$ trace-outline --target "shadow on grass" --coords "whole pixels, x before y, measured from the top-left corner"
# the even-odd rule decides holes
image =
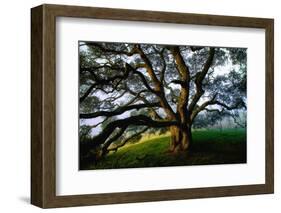
[[[193,131],[193,142],[192,149],[187,152],[181,152],[176,154],[167,152],[169,148],[170,136],[161,136],[138,143],[125,146],[116,152],[115,153],[111,153],[95,164],[84,165],[83,170],[94,169],[105,169],[128,168],[158,167],[171,166],[203,165],[246,163],[246,129],[226,129],[224,130],[207,130]]]

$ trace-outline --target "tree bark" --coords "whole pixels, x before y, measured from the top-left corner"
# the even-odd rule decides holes
[[[192,144],[192,136],[191,127],[188,125],[184,127],[181,131],[182,138],[181,139],[181,150],[185,151],[190,149]]]
[[[172,152],[177,152],[178,150],[178,149],[180,142],[181,135],[179,134],[181,133],[179,128],[175,126],[171,126],[170,129],[171,138],[170,139],[170,147],[169,151]]]
[[[179,128],[181,127],[176,127],[174,126],[170,127],[171,138],[170,139],[170,149],[169,147],[170,152],[176,153],[180,151],[185,151],[189,149],[190,149],[192,142],[192,134],[191,129],[187,124],[186,126]]]

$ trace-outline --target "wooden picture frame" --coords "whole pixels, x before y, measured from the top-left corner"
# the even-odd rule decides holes
[[[274,23],[273,19],[256,18],[224,16],[161,12],[117,9],[54,5],[42,5],[31,9],[31,113],[31,204],[44,208],[122,203],[157,201],[228,196],[263,194],[273,193],[274,189],[274,72]],[[185,24],[238,27],[257,28],[265,29],[266,45],[265,53],[266,57],[266,121],[265,154],[266,152],[265,184],[233,186],[226,186],[202,188],[162,190],[154,191],[140,191],[116,193],[112,193],[59,196],[56,195],[56,83],[56,39],[56,17],[88,18],[118,20]]]

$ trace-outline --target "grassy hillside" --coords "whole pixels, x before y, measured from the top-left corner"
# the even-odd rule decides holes
[[[194,165],[219,164],[244,163],[246,162],[246,133],[245,129],[229,129],[225,130],[199,130],[193,132],[193,137],[194,143],[191,151],[174,154],[167,151],[169,147],[170,137],[166,135],[140,141],[139,143],[127,145],[121,148],[116,152],[108,155],[96,165],[90,165],[88,169],[103,169],[126,168],[151,167],[171,166]]]

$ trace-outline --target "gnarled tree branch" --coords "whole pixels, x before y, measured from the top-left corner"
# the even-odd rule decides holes
[[[203,87],[202,86],[202,82],[207,74],[210,67],[211,67],[214,57],[215,53],[215,49],[214,48],[210,48],[209,55],[205,64],[201,72],[198,72],[195,77],[196,92],[192,99],[192,100],[188,108],[189,111],[192,112],[197,103],[201,97],[204,93]]]
[[[125,131],[127,127],[131,125],[140,126],[144,126],[157,128],[164,127],[174,126],[178,125],[178,121],[156,121],[144,115],[136,115],[138,116],[133,116],[126,118],[118,120],[113,121],[106,126],[100,134],[94,137],[90,142],[82,144],[89,150],[96,147],[101,145],[104,144],[108,137],[113,133],[116,128],[120,128]]]
[[[110,147],[106,150],[109,152],[111,151],[115,151],[115,152],[120,148],[127,144],[127,142],[128,142],[133,139],[147,131],[149,128],[147,127],[145,128],[139,132],[136,133],[132,135],[124,140],[119,144],[112,147]]]
[[[157,102],[155,103],[138,104],[130,105],[126,105],[122,107],[122,106],[112,111],[99,111],[91,113],[87,113],[85,114],[81,113],[80,116],[81,119],[90,119],[95,118],[101,116],[105,116],[109,117],[112,116],[119,115],[127,111],[133,110],[138,110],[143,108],[158,107],[161,105]]]

